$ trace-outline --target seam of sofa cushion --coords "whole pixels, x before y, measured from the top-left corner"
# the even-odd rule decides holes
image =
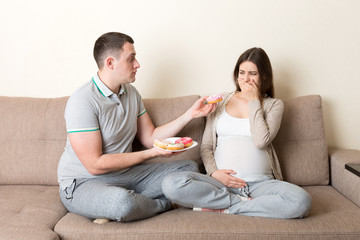
[[[159,235],[163,236],[168,234],[181,236],[182,235],[206,235],[211,234],[212,236],[217,235],[222,235],[220,236],[229,235],[227,236],[235,235],[239,235],[239,234],[253,237],[256,236],[301,236],[301,237],[318,235],[319,236],[328,236],[332,237],[339,236],[359,236],[360,232],[348,233],[338,233],[318,232],[304,233],[300,232],[296,233],[290,232],[265,233],[245,233],[240,231],[231,233],[221,232],[210,232],[185,232],[181,233],[167,232],[149,233],[151,232],[127,233],[121,233],[123,237],[125,235],[131,236],[140,235],[153,235],[151,236]],[[72,236],[77,236],[81,237],[88,236],[92,238],[97,235],[104,237],[110,236],[114,236],[118,233],[109,233],[103,232],[96,234],[98,233],[68,233]],[[62,234],[56,231],[55,231],[61,238],[67,235]]]
[[[325,142],[327,141],[323,138],[317,138],[315,139],[298,140],[287,140],[281,141],[282,145],[284,143],[300,143],[305,142],[303,143],[312,142],[319,142],[323,141]],[[280,144],[280,141],[279,142]]]
[[[39,143],[44,142],[64,142],[65,144],[66,140],[62,140],[58,139],[60,140],[54,139],[56,140],[40,139],[25,139],[23,140],[0,140],[0,143],[10,143],[27,142],[38,142],[36,143],[41,142]]]

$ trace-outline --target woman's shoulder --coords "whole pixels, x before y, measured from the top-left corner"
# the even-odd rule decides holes
[[[276,102],[284,102],[280,99],[268,97],[266,97],[262,100],[265,102],[273,103]]]
[[[236,92],[237,91],[233,91],[231,92],[222,92],[221,95],[223,96],[223,100],[220,105],[224,104],[225,106],[231,98]]]
[[[263,103],[265,108],[271,107],[275,107],[284,108],[284,104],[282,100],[280,99],[268,97],[263,99]]]
[[[234,94],[236,91],[231,91],[233,92],[222,92],[221,95],[223,95],[224,99],[225,99],[230,96]]]
[[[224,92],[220,94],[223,96],[223,101],[219,102],[217,107],[216,112],[222,111],[225,106],[229,101],[235,92]]]
[[[223,97],[223,101],[218,102],[215,111],[214,111],[207,115],[207,122],[211,122],[210,121],[215,119],[219,114],[220,113],[222,112],[225,107],[226,103],[228,102],[231,97],[233,92],[222,92],[220,93]]]

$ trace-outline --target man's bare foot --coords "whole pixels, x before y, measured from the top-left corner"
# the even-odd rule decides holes
[[[225,213],[227,209],[216,209],[200,208],[193,208],[193,211],[198,211],[209,212],[224,213]]]
[[[112,221],[109,219],[105,219],[100,218],[96,219],[92,222],[99,224],[103,224]]]

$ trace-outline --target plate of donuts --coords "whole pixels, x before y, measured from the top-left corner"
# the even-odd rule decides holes
[[[176,152],[180,152],[189,150],[197,146],[199,144],[195,141],[193,141],[193,139],[189,137],[170,137],[172,138],[160,139],[162,140],[156,139],[154,142],[153,146],[156,148],[169,151]]]

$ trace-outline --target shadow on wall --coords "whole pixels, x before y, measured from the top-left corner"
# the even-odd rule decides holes
[[[329,147],[334,147],[338,145],[336,141],[336,137],[340,133],[337,133],[338,129],[333,126],[335,126],[334,119],[336,119],[334,115],[335,115],[334,106],[328,98],[322,97],[322,103],[323,115],[325,132],[325,136],[328,142],[327,143]],[[329,139],[333,140],[331,141],[333,142],[329,142]]]
[[[285,64],[281,69],[281,67],[276,70],[276,73],[274,70],[274,80],[275,94],[275,98],[284,99],[286,99],[294,97],[294,87],[292,83],[292,75],[288,68],[284,68],[287,66]]]
[[[296,90],[296,85],[294,85],[294,76],[290,68],[286,67],[288,65],[283,63],[282,67],[278,68],[274,73],[275,97],[283,100],[291,98],[298,97]],[[324,124],[325,138],[327,139],[327,143],[329,147],[337,146],[336,139],[337,131],[334,124],[334,120],[336,116],[334,116],[335,112],[334,105],[331,100],[323,96],[319,93],[322,99],[322,104],[323,118]],[[316,94],[315,92],[311,94]]]

